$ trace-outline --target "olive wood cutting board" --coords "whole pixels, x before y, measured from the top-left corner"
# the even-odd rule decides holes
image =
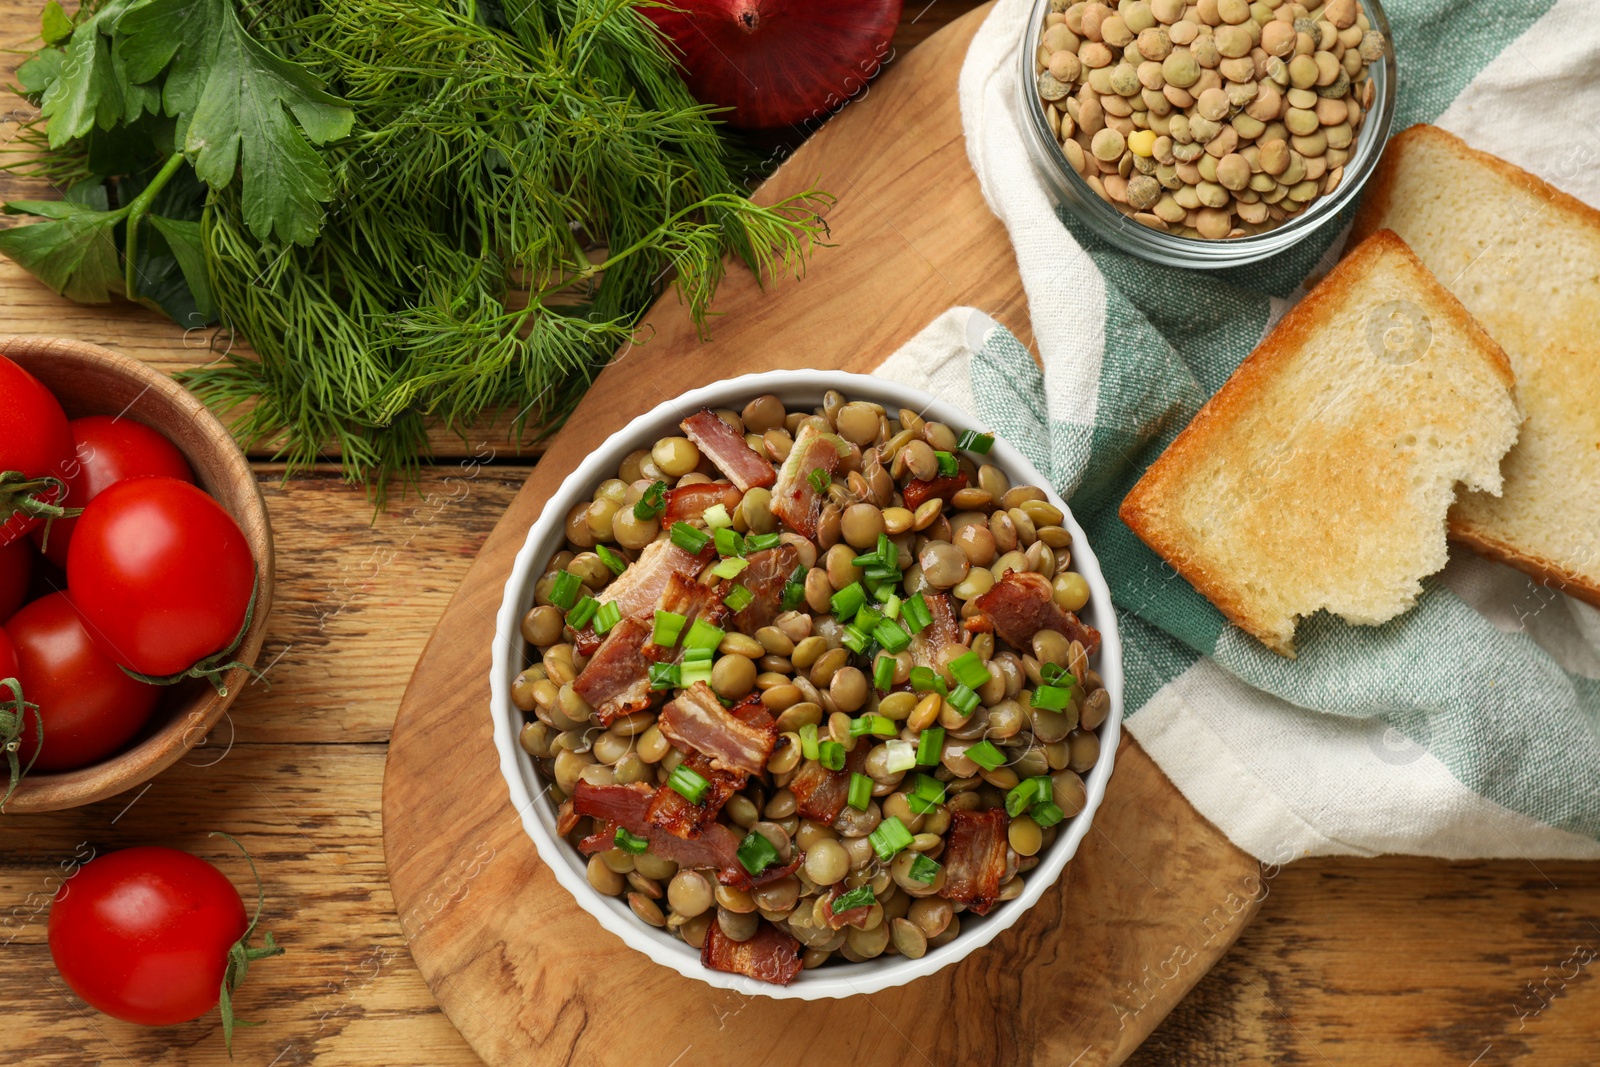
[[[1028,343],[1025,297],[1006,233],[987,208],[967,160],[957,104],[957,75],[968,44],[988,8],[958,20],[909,54],[793,155],[760,194],[770,201],[816,183],[839,197],[828,215],[834,246],[817,250],[806,277],[762,289],[741,269],[720,290],[710,343],[700,343],[684,308],[668,293],[648,315],[650,341],[625,352],[603,372],[491,534],[420,658],[394,725],[383,795],[384,842],[394,899],[412,954],[445,1012],[482,1058],[492,1064],[590,1064],[654,1067],[682,1064],[1116,1064],[1128,1055],[1231,944],[1259,906],[1260,868],[1196,813],[1140,748],[1125,735],[1108,792],[1090,833],[1059,883],[1014,927],[964,961],[905,987],[839,1001],[772,1000],[713,989],[653,963],[605,931],[560,888],[524,833],[500,775],[489,715],[490,645],[504,584],[527,531],[565,475],[606,437],[665,398],[722,378],[770,368],[829,368],[866,373],[950,305],[986,309]]]

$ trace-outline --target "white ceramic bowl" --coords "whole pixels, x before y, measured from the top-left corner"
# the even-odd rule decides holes
[[[965,914],[959,937],[915,960],[897,956],[803,971],[789,986],[779,986],[703,967],[697,950],[636,918],[621,898],[600,896],[587,882],[584,857],[555,832],[557,810],[546,792],[547,784],[517,740],[526,716],[509,700],[512,681],[527,662],[519,621],[532,604],[535,583],[547,561],[563,544],[565,515],[603,480],[614,475],[626,454],[678,430],[679,420],[704,407],[741,409],[754,396],[773,393],[792,409],[819,406],[825,391],[836,388],[848,398],[879,402],[892,411],[905,406],[954,427],[967,427],[973,420],[952,405],[886,380],[841,372],[777,371],[742,376],[697,389],[661,404],[612,436],[571,473],[543,510],[516,558],[496,622],[491,682],[494,737],[511,802],[541,857],[572,897],[607,930],[654,961],[714,987],[774,998],[826,999],[869,993],[905,984],[954,963],[996,938],[1053,886],[1085,836],[1111,774],[1120,731],[1123,689],[1120,639],[1108,589],[1083,531],[1041,474],[1013,447],[998,436],[989,457],[1015,483],[1045,486],[1051,502],[1065,513],[1064,525],[1071,531],[1073,565],[1091,587],[1091,600],[1081,617],[1101,631],[1102,647],[1096,666],[1111,697],[1111,709],[1100,730],[1101,758],[1086,777],[1087,801],[1083,812],[1063,824],[1054,844],[1026,877],[1024,893],[983,917]]]

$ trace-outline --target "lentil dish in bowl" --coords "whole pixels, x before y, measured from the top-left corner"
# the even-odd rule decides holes
[[[1108,592],[1080,527],[1016,449],[971,427],[955,408],[894,383],[855,374],[770,371],[713,385],[661,405],[612,437],[565,481],[534,525],[512,571],[498,618],[491,679],[496,742],[511,798],[545,862],[582,907],[630,946],[689,977],[749,994],[815,999],[876,991],[934,972],[993,939],[1052,886],[1084,835],[1110,775],[1122,715],[1120,648]]]

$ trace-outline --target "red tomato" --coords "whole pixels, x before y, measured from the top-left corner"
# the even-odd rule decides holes
[[[4,629],[0,629],[0,679],[11,678],[18,678],[18,662],[13,643]],[[0,690],[0,701],[6,701],[12,699],[12,694],[7,690]]]
[[[64,477],[73,456],[72,440],[65,415],[58,401],[37,379],[5,356],[0,355],[0,472],[18,472],[30,479],[46,476]],[[39,519],[14,512],[14,504],[0,495],[0,546],[14,541],[39,523]]]
[[[242,530],[222,506],[195,486],[165,476],[120,481],[91,500],[79,520],[68,552],[68,589],[98,647],[116,662],[145,675],[175,675],[228,646],[243,623],[255,579],[253,557]]]
[[[105,489],[123,479],[140,476],[165,476],[192,483],[194,479],[188,463],[182,452],[158,431],[127,418],[106,416],[90,416],[70,421],[69,426],[74,442],[76,460],[70,466],[65,480],[68,492],[62,503],[66,507],[81,508]],[[32,530],[29,535],[51,561],[65,568],[68,548],[77,519],[64,517],[50,524],[47,541],[43,523]]]
[[[0,544],[0,625],[9,619],[26,600],[34,553],[30,545],[22,538],[7,544]]]
[[[44,730],[44,744],[34,768],[40,771],[65,771],[93,764],[121,748],[146,723],[160,696],[160,688],[131,678],[99,650],[86,631],[79,613],[66,594],[53,593],[26,605],[4,627],[16,649],[19,677],[26,700],[37,705]],[[25,765],[38,749],[37,732],[32,715],[23,734],[19,757]]]
[[[153,1027],[195,1020],[217,1004],[230,948],[249,927],[244,904],[232,883],[211,864],[183,852],[165,847],[139,847],[109,853],[88,863],[58,891],[48,919],[48,940],[54,963],[66,983],[95,1009],[122,1020]]]

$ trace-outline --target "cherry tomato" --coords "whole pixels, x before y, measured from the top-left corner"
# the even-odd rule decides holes
[[[5,356],[0,355],[0,472],[18,472],[30,480],[49,475],[63,479],[73,456],[72,440],[65,415],[58,401],[37,379]],[[0,545],[7,544],[22,536],[39,523],[39,519],[15,511],[15,504],[0,489]]]
[[[8,544],[0,544],[0,625],[9,619],[26,600],[34,553],[25,539],[19,539]]]
[[[38,706],[44,729],[44,744],[40,751],[32,715],[23,734],[19,757],[25,765],[38,749],[37,771],[64,771],[94,764],[124,746],[147,721],[160,696],[160,688],[131,678],[100,651],[87,633],[80,614],[66,594],[53,593],[24,606],[5,626],[18,660],[18,675],[26,700]]]
[[[201,660],[227,647],[241,629],[255,578],[253,558],[242,530],[222,506],[195,486],[167,477],[140,477],[118,482],[91,500],[80,517],[68,553],[68,589],[98,647],[116,662],[145,675],[166,676],[183,672]]]
[[[217,1004],[231,946],[243,936],[249,926],[243,901],[232,883],[212,865],[184,852],[165,847],[139,847],[109,853],[89,862],[58,891],[48,919],[48,940],[54,963],[66,983],[95,1009],[122,1020],[153,1027],[195,1020]]]
[[[11,678],[17,678],[19,672],[17,658],[14,645],[9,636],[4,629],[0,629],[0,679]],[[0,690],[0,701],[11,699],[10,691]]]
[[[184,454],[158,431],[125,417],[91,416],[70,421],[69,426],[74,442],[75,459],[64,478],[68,492],[61,502],[65,507],[82,508],[107,487],[129,477],[159,475],[193,483],[193,475]],[[47,531],[42,523],[30,532],[30,537],[53,563],[65,568],[69,543],[78,520],[64,517],[51,523]]]

